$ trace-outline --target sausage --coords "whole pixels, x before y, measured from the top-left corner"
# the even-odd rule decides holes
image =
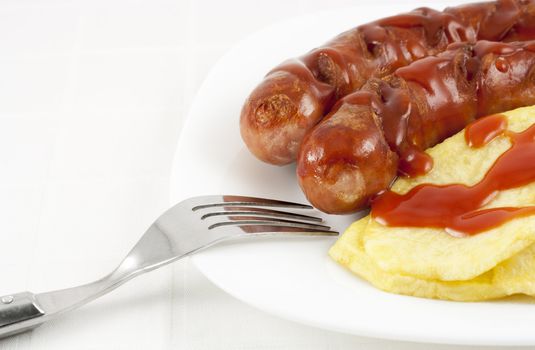
[[[454,43],[444,52],[436,56],[429,56],[399,69],[392,75],[379,79],[370,79],[362,89],[341,99],[327,116],[304,139],[297,159],[297,175],[300,186],[311,203],[322,211],[338,214],[349,213],[365,208],[376,194],[388,188],[397,175],[416,176],[428,172],[432,167],[432,159],[423,151],[461,130],[469,123],[478,117],[501,112],[535,103],[535,41],[508,43],[481,41],[474,44]]]
[[[304,135],[322,119],[339,99],[359,89],[372,77],[381,77],[391,74],[394,70],[426,56],[435,55],[445,50],[448,45],[455,42],[474,42],[478,40],[505,41],[535,39],[535,0],[499,0],[491,2],[480,3],[448,8],[441,12],[427,8],[420,8],[406,14],[383,19],[357,27],[342,34],[320,47],[299,58],[286,61],[267,74],[265,78],[252,92],[245,102],[241,112],[240,123],[241,136],[249,149],[260,160],[277,165],[282,165],[294,162]]]

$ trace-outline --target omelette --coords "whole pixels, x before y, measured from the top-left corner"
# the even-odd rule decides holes
[[[353,223],[331,248],[329,254],[334,260],[380,289],[389,292],[421,297],[463,301],[476,301],[494,299],[516,294],[535,296],[535,215],[518,217],[473,235],[457,236],[443,228],[390,226],[368,215]],[[425,151],[434,159],[433,169],[425,175],[414,178],[398,178],[390,190],[401,195],[422,184],[434,184],[439,185],[458,184],[473,186],[481,181],[499,157],[512,146],[511,139],[504,134],[498,136],[482,147],[475,148],[468,146],[463,130],[438,145]],[[535,205],[535,182],[497,192],[481,209],[508,207],[521,208]],[[535,106],[502,113],[507,122],[507,130],[518,134],[535,124]]]

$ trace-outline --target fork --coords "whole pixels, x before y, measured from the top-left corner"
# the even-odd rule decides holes
[[[309,205],[263,198],[226,195],[222,196],[202,196],[189,198],[177,204],[166,211],[149,227],[141,238],[115,270],[103,278],[91,283],[71,288],[37,294],[25,292],[0,297],[0,338],[30,330],[63,313],[77,308],[115,289],[135,277],[175,261],[218,243],[232,239],[263,236],[267,235],[281,237],[291,235],[318,236],[336,236],[339,232],[332,231],[330,227],[322,224],[323,219],[316,216],[307,215],[295,211],[314,209]]]

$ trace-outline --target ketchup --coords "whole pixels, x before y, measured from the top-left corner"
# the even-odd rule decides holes
[[[506,130],[507,120],[500,114],[480,119],[468,126],[465,133],[466,142],[473,147],[479,147],[489,142],[499,135],[507,135],[510,139],[513,145],[500,156],[491,167],[480,182],[472,186],[460,184],[439,185],[429,184],[422,184],[415,187],[405,194],[401,195],[389,190],[379,194],[372,203],[371,215],[379,222],[388,226],[429,227],[442,228],[454,235],[472,235],[498,226],[514,218],[535,214],[535,206],[519,208],[508,207],[485,209],[480,209],[488,203],[501,191],[522,186],[535,181],[535,124],[519,134]]]
[[[449,49],[439,56],[429,56],[397,70],[393,75],[397,78],[401,78],[408,88],[399,87],[404,85],[394,79],[381,85],[379,91],[382,103],[376,108],[381,119],[384,135],[389,145],[399,156],[398,174],[402,176],[413,177],[425,174],[433,168],[433,161],[423,150],[458,132],[477,117],[487,115],[492,105],[488,103],[496,96],[488,93],[489,89],[477,87],[485,84],[487,79],[500,78],[514,80],[513,76],[518,74],[510,70],[510,60],[514,61],[514,55],[535,49],[531,44],[515,44],[486,41],[477,41],[469,55],[461,55],[467,48],[466,44],[458,43],[450,45]],[[495,116],[472,126],[474,130],[480,128],[491,129],[488,135],[480,139],[474,136],[473,144],[469,143],[470,147],[480,147],[504,131],[507,123],[502,117]],[[500,74],[487,75],[477,73],[488,55],[493,55],[494,65]],[[408,92],[413,85],[424,89],[425,109],[418,105],[418,100]],[[465,69],[460,73],[455,74],[456,56],[463,59]],[[473,90],[479,91],[474,99]],[[487,135],[483,130],[475,133]],[[459,80],[467,81],[460,85]]]
[[[398,166],[398,173],[402,175],[402,176],[413,177],[424,175],[430,171],[433,167],[433,160],[431,156],[424,152],[414,147],[404,151],[400,156]]]
[[[501,115],[493,115],[481,119],[477,122],[471,124],[466,127],[465,132],[465,139],[468,146],[474,148],[478,148],[482,147],[491,141],[496,137],[504,133],[507,127],[507,120]]]

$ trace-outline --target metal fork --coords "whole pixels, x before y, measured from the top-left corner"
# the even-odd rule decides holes
[[[311,210],[310,206],[301,204],[269,199],[227,195],[229,196],[204,196],[187,199],[174,206],[161,215],[147,230],[138,242],[115,270],[100,280],[77,287],[37,294],[25,292],[0,297],[0,338],[30,330],[63,313],[79,307],[113,290],[129,280],[135,277],[165,265],[217,243],[231,239],[269,235],[280,236],[294,235],[317,236],[336,236],[339,232],[331,231],[330,227],[322,224],[322,218],[295,212],[301,210]]]

